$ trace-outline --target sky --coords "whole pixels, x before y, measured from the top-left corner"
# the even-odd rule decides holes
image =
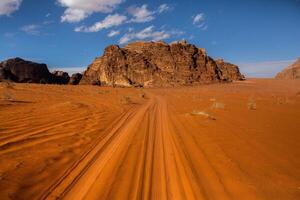
[[[250,77],[272,77],[283,68],[300,57],[300,0],[166,0],[146,1],[130,0],[0,0],[0,61],[14,57],[19,57],[41,63],[46,63],[50,69],[61,69],[71,73],[84,70],[96,57],[101,56],[105,47],[112,44],[123,46],[130,42],[139,40],[154,41],[163,40],[168,43],[184,39],[198,47],[205,48],[209,56],[216,58],[223,58],[227,61],[238,65],[243,73]]]

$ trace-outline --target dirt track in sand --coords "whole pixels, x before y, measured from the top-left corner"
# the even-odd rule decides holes
[[[74,199],[247,199],[300,199],[300,193],[300,81],[258,80],[254,79],[247,81],[230,84],[170,89],[118,89],[83,86],[58,86],[17,84],[11,88],[1,86],[0,91],[4,97],[12,98],[0,101],[0,195],[1,199]]]

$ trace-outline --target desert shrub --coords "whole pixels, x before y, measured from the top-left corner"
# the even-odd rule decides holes
[[[211,106],[212,109],[224,109],[225,108],[225,104],[220,102],[214,102]]]
[[[1,83],[5,90],[6,89],[14,89],[15,84],[13,82],[9,81],[4,81]]]
[[[132,104],[133,103],[130,97],[128,96],[122,96],[121,101],[120,99],[121,104]]]
[[[281,105],[284,104],[288,104],[289,103],[289,99],[286,97],[278,97],[277,100],[277,104]]]
[[[256,110],[257,109],[257,105],[253,97],[250,97],[248,101],[247,106],[248,110]]]
[[[140,98],[147,99],[146,93],[144,92],[144,88],[139,88],[138,91],[138,95]]]
[[[98,94],[108,94],[110,92],[107,90],[99,90]]]
[[[3,91],[2,97],[4,101],[12,101],[13,99],[12,91],[14,88],[15,84],[9,81],[4,81],[3,83],[2,81]]]
[[[216,120],[217,119],[206,112],[202,111],[193,110],[190,114],[196,116],[203,116],[207,118],[212,120]]]
[[[145,93],[143,92],[141,92],[140,95],[141,98],[146,99],[147,99],[147,97]]]

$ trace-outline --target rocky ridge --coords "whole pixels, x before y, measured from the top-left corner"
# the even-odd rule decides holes
[[[295,62],[287,67],[277,74],[275,78],[278,79],[300,79],[300,57],[299,57],[296,62]]]
[[[59,71],[55,71],[50,73],[46,64],[41,64],[29,61],[19,58],[14,58],[6,60],[0,63],[0,81],[4,81],[6,80],[15,82],[20,83],[36,83],[59,84],[71,84],[73,85],[78,84],[82,76],[81,74],[74,74],[70,77],[67,72]]]
[[[116,45],[111,45],[106,48],[102,57],[96,58],[92,64],[88,68],[83,75],[80,84],[87,84],[129,87],[133,86],[150,87],[170,86],[191,85],[206,83],[223,82],[228,82],[236,80],[243,80],[244,76],[240,72],[237,66],[220,60],[216,61],[207,55],[205,49],[196,47],[195,45],[189,44],[185,41],[175,42],[168,44],[164,42],[147,42],[141,41],[130,43],[123,48]]]
[[[42,64],[36,63],[29,61],[24,60],[20,58],[12,58],[14,59],[9,59],[0,63],[0,79],[3,80],[9,80],[14,82],[23,83],[48,83],[52,82],[52,76],[48,69],[46,64]]]

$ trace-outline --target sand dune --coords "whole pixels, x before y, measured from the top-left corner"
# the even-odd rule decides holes
[[[0,199],[163,199],[293,199],[300,199],[300,81],[251,79],[247,81],[228,84],[162,89],[139,89],[105,88],[89,86],[67,86],[19,84],[9,86],[1,84],[0,93],[2,97],[0,103]]]

